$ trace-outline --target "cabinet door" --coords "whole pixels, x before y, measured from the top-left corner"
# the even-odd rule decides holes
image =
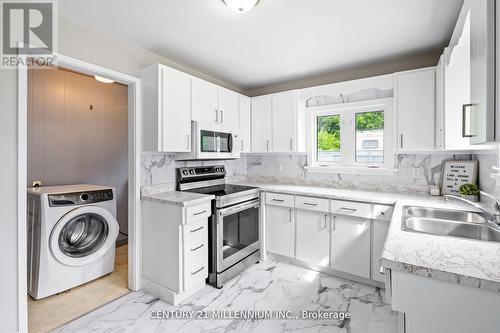
[[[246,153],[251,152],[251,99],[245,96],[239,95],[239,129],[240,151]]]
[[[495,141],[495,137],[494,133],[495,129],[495,100],[494,96],[495,80],[495,0],[470,0],[470,62],[471,66],[470,77],[470,94],[472,106],[470,108],[470,126],[472,130],[470,141],[473,144],[478,144]]]
[[[385,281],[385,276],[380,273],[380,260],[387,234],[390,222],[389,221],[375,220],[373,222],[373,227],[372,250],[372,279],[384,283]]]
[[[294,209],[292,208],[267,205],[266,210],[266,215],[267,251],[277,254],[289,257],[294,257],[295,230],[294,215]]]
[[[292,152],[296,151],[297,143],[296,136],[297,138],[297,109],[296,92],[287,92],[284,93],[273,95],[272,100],[272,123],[273,125],[272,134],[273,152]]]
[[[330,221],[329,223],[330,214],[326,213],[298,209],[296,213],[296,230],[297,234],[296,239],[296,259],[304,261],[311,264],[327,267],[329,266]]]
[[[396,74],[396,87],[398,130],[398,151],[430,151],[434,150],[434,128],[435,106],[435,69],[424,69],[419,70],[404,72]]]
[[[362,219],[338,215],[332,216],[331,244],[330,248],[331,268],[342,272],[366,278],[370,278],[370,221]]]
[[[238,111],[239,103],[238,94],[229,90],[218,87],[218,101],[219,119],[219,123],[223,125],[226,128],[233,130],[238,130]]]
[[[445,116],[445,87],[444,83],[445,71],[445,55],[441,55],[438,64],[436,68],[436,103],[435,126],[435,146],[437,150],[445,150],[445,122],[444,124]]]
[[[462,29],[456,45],[445,49],[444,57],[445,59],[445,116],[444,115],[445,122],[444,145],[446,150],[463,150],[474,149],[470,142],[470,138],[464,134],[463,111],[463,107],[470,104],[470,79],[471,75],[470,60],[470,12],[468,12],[462,26],[455,29]]]
[[[162,87],[160,91],[161,109],[161,121],[162,125],[161,130],[161,151],[166,152],[190,152],[191,118],[190,110],[191,104],[191,81],[190,76],[174,69],[166,67],[161,67],[162,76]]]
[[[270,95],[265,97],[260,97],[252,100],[251,105],[252,125],[251,130],[252,148],[252,152],[272,152],[272,146],[271,138],[272,128],[272,101]]]
[[[197,78],[192,78],[192,120],[204,122],[211,122],[216,123],[219,121],[218,102],[218,87],[215,85]]]

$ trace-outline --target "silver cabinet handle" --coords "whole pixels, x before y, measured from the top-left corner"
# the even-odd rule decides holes
[[[275,202],[284,202],[284,200],[282,199],[277,199],[273,198],[272,201]]]
[[[331,221],[330,230],[331,231],[335,231],[336,227],[336,217],[337,216],[333,215],[333,221]]]
[[[223,123],[224,121],[223,111],[222,110],[218,111],[220,112],[220,123]]]
[[[462,137],[466,138],[474,136],[472,132],[472,127],[471,129],[470,124],[467,120],[469,119],[469,121],[471,116],[471,112],[473,104],[464,104],[462,107]]]
[[[218,109],[214,110],[215,114],[215,122],[218,123],[219,121],[218,114],[218,110],[216,110]]]
[[[268,152],[270,150],[269,145],[270,147],[270,140],[266,140],[266,148]]]
[[[293,139],[290,139],[290,151],[293,151]]]
[[[189,231],[192,233],[194,233],[199,231],[203,229],[204,229],[203,225],[202,227],[197,228]]]
[[[321,229],[326,229],[327,227],[327,222],[328,214],[325,214],[324,217],[324,221],[323,228]]]
[[[355,212],[358,210],[356,209],[351,208],[343,207],[338,210],[340,211],[344,211]]]
[[[313,207],[318,205],[316,203],[312,203],[304,202],[304,205],[310,206],[314,206]]]
[[[195,275],[204,270],[205,268],[203,265],[201,268],[194,272],[191,272],[191,275]]]
[[[194,252],[204,247],[204,244],[202,244],[194,248],[191,248],[191,252]]]
[[[196,216],[201,215],[207,212],[208,211],[204,210],[203,211],[195,213],[193,213],[193,216]]]
[[[187,148],[189,151],[190,147],[190,135],[186,135],[187,141]]]
[[[293,210],[291,207],[289,210],[289,222],[293,222]]]
[[[400,148],[403,148],[403,135],[401,132],[400,137]]]
[[[241,143],[241,151],[245,150],[244,149],[244,141],[242,138]]]

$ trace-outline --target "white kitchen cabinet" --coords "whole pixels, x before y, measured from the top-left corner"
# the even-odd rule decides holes
[[[402,152],[407,151],[434,151],[435,113],[435,67],[415,70],[400,72],[395,74],[395,91],[397,111],[397,115],[398,151]]]
[[[294,152],[297,148],[297,103],[296,92],[294,91],[272,95],[272,148],[273,152]]]
[[[384,245],[387,235],[390,223],[390,221],[384,220],[373,220],[372,241],[372,273],[371,278],[376,281],[384,283],[385,281],[385,277],[380,271],[380,260]]]
[[[345,273],[370,279],[370,221],[365,219],[340,215],[332,215],[330,255],[330,267],[334,270],[340,271]]]
[[[239,97],[237,93],[221,87],[218,87],[218,109],[219,115],[218,119],[220,124],[224,126],[225,128],[237,130],[239,125],[238,117],[239,101]]]
[[[190,152],[191,120],[191,76],[176,70],[159,64],[156,64],[145,68],[141,71],[142,89],[142,98],[143,108],[142,112],[143,134],[143,150],[148,151],[171,152]]]
[[[211,204],[210,200],[191,207],[184,207],[174,204],[146,200],[142,201],[142,287],[146,292],[174,305],[180,302],[197,291],[205,287],[205,281],[208,276],[208,218],[211,213]]]
[[[330,214],[327,212],[321,212],[310,210],[298,209],[296,212],[296,259],[315,265],[329,267],[330,221]]]
[[[445,150],[445,56],[441,55],[439,59],[438,65],[436,67],[436,101],[435,124],[435,144],[436,150]]]
[[[251,102],[251,128],[252,152],[272,152],[272,100],[271,96],[264,96],[266,97],[254,98]]]
[[[251,120],[252,122],[251,113],[251,99],[248,97],[239,94],[239,134],[238,132],[239,137],[240,151],[243,153],[247,153],[251,152]]]
[[[266,193],[266,233],[267,237],[266,241],[267,247],[267,251],[280,255],[288,257],[295,257],[295,216],[293,200],[293,196],[270,193]]]
[[[192,97],[191,95],[192,102],[192,120],[208,123],[219,123],[219,118],[220,116],[218,108],[218,87],[212,83],[196,78],[192,78]]]

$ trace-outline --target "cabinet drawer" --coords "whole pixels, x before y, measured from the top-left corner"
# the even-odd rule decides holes
[[[204,219],[208,218],[211,214],[211,204],[212,203],[208,202],[207,203],[200,205],[195,206],[186,208],[186,224],[190,223],[197,220]]]
[[[184,261],[184,290],[188,290],[194,287],[203,283],[208,275],[208,252],[204,251],[189,259]]]
[[[186,244],[193,240],[200,239],[207,239],[208,237],[208,220],[204,219],[183,226],[183,235],[184,243]]]
[[[268,205],[272,205],[285,207],[294,208],[294,197],[293,195],[289,195],[274,193],[266,193],[266,204]]]
[[[379,205],[374,205],[373,208],[373,219],[377,220],[390,221],[392,217],[393,211],[393,206]]]
[[[206,233],[202,234],[200,234],[197,236],[184,243],[184,260],[188,260],[191,258],[196,256],[201,253],[206,252],[207,252],[208,246],[208,238]]]
[[[327,212],[329,211],[328,206],[328,199],[316,198],[312,197],[296,196],[295,199],[296,208],[299,209],[310,210],[322,212]]]
[[[373,217],[371,204],[348,201],[336,200],[331,200],[330,213],[337,215],[341,215],[358,217],[372,219]]]

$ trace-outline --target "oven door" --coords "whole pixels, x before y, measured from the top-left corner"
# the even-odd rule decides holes
[[[217,272],[221,272],[225,270],[260,249],[259,232],[260,199],[253,200],[225,208],[216,210],[217,230],[217,246],[215,250],[217,251]]]

